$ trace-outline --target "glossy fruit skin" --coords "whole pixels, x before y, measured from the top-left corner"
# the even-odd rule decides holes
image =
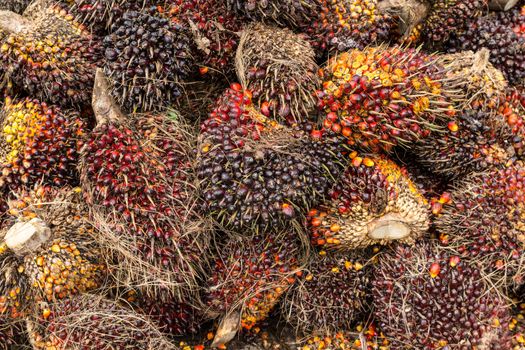
[[[489,349],[510,349],[513,338],[508,326],[511,319],[510,310],[507,306],[506,301],[493,290],[487,281],[483,279],[475,262],[465,260],[438,247],[434,242],[422,242],[419,246],[411,247],[396,245],[378,257],[377,269],[374,273],[373,286],[372,290],[376,307],[374,313],[379,325],[386,337],[392,340],[392,346],[410,349],[439,349],[445,346],[457,349],[470,349],[484,344]]]
[[[322,134],[310,123],[287,127],[269,119],[254,108],[250,91],[242,91],[240,84],[235,84],[220,97],[208,119],[202,123],[199,144],[197,174],[200,179],[204,210],[211,213],[221,224],[234,228],[249,227],[282,227],[301,219],[304,210],[325,197],[334,180],[342,170],[342,163],[346,149],[345,144],[328,133]]]
[[[14,85],[27,93],[31,97],[57,104],[63,107],[75,107],[87,105],[90,101],[95,69],[100,62],[102,52],[97,38],[93,37],[72,15],[56,6],[50,6],[32,15],[30,27],[20,33],[8,35],[2,42],[0,49],[0,56],[2,60],[0,70],[9,72],[8,77]]]

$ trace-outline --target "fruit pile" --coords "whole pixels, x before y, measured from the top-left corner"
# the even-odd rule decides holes
[[[323,350],[525,350],[525,0],[0,0],[0,350],[32,349],[39,350],[203,350],[210,349]]]

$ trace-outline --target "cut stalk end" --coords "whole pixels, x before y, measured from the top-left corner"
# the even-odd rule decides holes
[[[382,217],[375,219],[369,223],[368,236],[375,240],[399,240],[404,238],[410,235],[411,231],[410,227],[406,223],[398,214],[390,213]]]
[[[5,242],[8,248],[12,250],[16,255],[23,256],[38,249],[51,238],[51,231],[41,219],[35,218],[27,222],[19,222],[13,225],[8,231],[5,236]]]

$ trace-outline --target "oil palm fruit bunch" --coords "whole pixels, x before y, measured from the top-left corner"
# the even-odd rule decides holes
[[[110,29],[111,33],[104,38],[103,43],[105,58],[104,70],[112,85],[113,95],[119,105],[129,112],[147,112],[164,110],[182,94],[180,82],[189,75],[191,58],[190,37],[187,29],[175,23],[157,11],[156,6],[144,11],[129,11],[125,13],[114,22]]]
[[[190,29],[196,48],[193,56],[199,66],[200,73],[205,76],[215,73],[229,75],[234,72],[234,63],[235,54],[239,41],[239,34],[242,24],[236,16],[227,10],[226,2],[223,0],[175,0],[170,2],[167,11],[172,20]]]
[[[251,330],[258,322],[265,320],[287,290],[295,283],[297,275],[301,274],[300,267],[300,247],[297,237],[298,233],[293,231],[269,231],[263,234],[258,232],[252,237],[233,237],[219,247],[214,268],[209,277],[205,299],[207,303],[207,314],[213,318],[222,317],[212,345],[217,346],[231,341],[239,329]]]
[[[392,349],[473,349],[477,348],[490,349],[511,349],[513,335],[508,328],[511,319],[510,308],[506,306],[507,301],[481,275],[477,264],[463,259],[440,248],[435,242],[428,241],[412,247],[399,244],[379,255],[376,269],[373,274],[374,315],[380,327],[391,342]]]
[[[428,46],[435,47],[439,47],[448,41],[450,37],[463,32],[468,23],[481,16],[488,8],[488,0],[434,0],[429,13],[423,24],[422,33],[423,39]]]
[[[101,50],[97,40],[80,24],[74,20],[73,16],[56,6],[50,5],[32,13],[32,17],[28,18],[6,11],[0,12],[0,30],[10,34],[2,41],[0,48],[1,63],[0,68],[13,83],[29,95],[42,101],[46,101],[63,106],[84,105],[89,101],[90,96],[89,92],[92,88],[94,79],[94,71],[101,58]]]
[[[124,286],[139,286],[154,294],[164,289],[175,293],[195,287],[198,272],[205,261],[203,251],[207,248],[209,224],[196,213],[194,180],[191,169],[193,153],[193,136],[177,115],[152,115],[124,116],[111,96],[108,82],[101,69],[98,69],[93,96],[93,108],[98,124],[89,136],[81,153],[81,178],[86,199],[91,207],[91,216],[103,233],[97,236],[108,260],[115,278]]]
[[[10,201],[11,226],[5,230],[0,245],[2,270],[1,274],[6,278],[1,281],[0,310],[15,317],[23,316],[28,308],[39,302],[51,302],[101,287],[104,283],[106,270],[98,247],[91,237],[95,234],[93,228],[88,222],[86,208],[79,188],[54,189],[47,187],[39,187],[34,190],[18,193],[16,198]]]
[[[395,145],[405,146],[429,135],[432,130],[439,129],[441,124],[456,113],[454,105],[464,97],[446,83],[446,72],[438,57],[422,53],[417,50],[398,47],[387,47],[381,46],[345,52],[331,59],[320,72],[324,88],[318,92],[318,106],[325,115],[324,127],[345,136],[351,144],[376,151],[381,149],[390,152]]]
[[[23,12],[31,2],[33,0],[4,0],[0,1],[0,10],[7,10],[12,11],[19,14],[22,14]]]
[[[357,48],[362,49],[367,46],[373,44],[378,44],[389,41],[395,34],[397,28],[395,18],[387,13],[381,13],[378,8],[378,0],[319,0],[320,8],[317,16],[313,17],[314,21],[308,24],[306,31],[311,37],[314,48],[322,52],[329,51],[343,51]]]
[[[34,349],[41,350],[62,350],[71,349],[86,350],[90,349],[111,350],[140,349],[161,349],[174,350],[178,348],[169,342],[155,325],[148,319],[135,312],[120,305],[114,301],[106,299],[100,296],[87,294],[61,301],[54,305],[42,305],[28,324],[28,332]]]
[[[293,325],[304,334],[334,332],[345,330],[351,330],[353,324],[364,311],[368,308],[370,272],[369,253],[362,251],[353,251],[348,254],[327,254],[324,250],[310,258],[296,284],[284,298],[283,312],[287,322]]]
[[[491,52],[490,61],[494,66],[502,71],[509,83],[516,85],[522,83],[525,79],[525,36],[520,33],[521,24],[525,23],[525,14],[521,12],[520,8],[515,8],[510,11],[494,13],[477,19],[468,23],[466,30],[460,35],[450,40],[447,46],[449,52],[456,52],[468,50],[476,51],[482,48],[486,48]]]
[[[56,186],[63,186],[67,184],[76,185],[78,181],[77,164],[83,136],[86,128],[86,123],[82,120],[77,112],[64,110],[54,105],[49,105],[34,99],[15,99],[7,97],[4,104],[0,109],[0,123],[1,131],[0,144],[2,148],[0,152],[0,166],[2,170],[0,177],[0,186],[7,185],[13,190],[22,186],[31,187],[40,182]]]
[[[59,0],[63,5],[67,6],[68,11],[72,13],[79,22],[83,24],[96,34],[101,35],[107,33],[113,23],[127,11],[140,11],[156,3],[154,0],[68,0]]]
[[[469,175],[456,183],[448,199],[432,209],[438,216],[434,222],[437,229],[440,233],[441,242],[459,255],[481,261],[483,270],[488,275],[494,279],[495,284],[507,287],[519,286],[524,283],[523,266],[525,259],[524,251],[523,220],[522,207],[525,203],[523,192],[525,169],[523,163],[519,161],[507,165],[491,168],[482,172]]]
[[[319,207],[310,211],[308,217],[312,245],[332,250],[343,250],[348,251],[358,248],[363,248],[375,244],[387,244],[395,240],[408,243],[412,243],[426,232],[429,227],[429,204],[414,184],[406,171],[388,158],[381,156],[361,156],[354,152],[350,155],[351,163],[330,192],[330,200]]]
[[[317,14],[319,10],[319,4],[317,0],[226,0],[229,10],[241,15],[251,20],[266,22],[272,22],[283,26],[287,26],[293,28],[304,28],[310,25],[313,19]]]
[[[302,220],[302,212],[324,197],[343,168],[342,163],[345,149],[338,139],[314,129],[312,124],[308,123],[289,128],[267,118],[253,106],[251,91],[242,89],[241,84],[233,84],[218,100],[215,108],[201,126],[201,134],[199,140],[199,153],[197,157],[197,172],[201,185],[203,209],[223,225],[235,228],[281,226]]]
[[[426,0],[383,0],[377,3],[377,8],[380,13],[387,14],[394,18],[396,25],[397,33],[394,33],[395,37],[391,40],[408,45],[416,44],[420,41],[423,24],[430,11],[431,3]]]
[[[291,125],[301,121],[314,111],[316,106],[316,100],[315,91],[319,89],[321,83],[317,73],[319,68],[315,61],[315,52],[307,41],[300,35],[295,34],[290,30],[259,24],[248,26],[242,33],[236,58],[237,75],[244,89],[252,92],[252,99],[260,111],[267,117],[284,121]]]
[[[310,336],[303,339],[300,343],[303,346],[296,348],[299,350],[352,350],[371,349],[390,350],[389,343],[382,333],[379,332],[374,324],[369,324],[368,326],[358,325],[354,331],[347,331],[343,330],[335,332],[327,332]]]
[[[173,337],[186,336],[196,334],[200,329],[203,322],[203,316],[200,306],[195,306],[178,300],[167,295],[163,295],[153,298],[137,290],[127,291],[124,296],[127,302],[131,304],[132,308],[141,315],[144,315],[154,323],[158,327],[160,331],[168,336]]]

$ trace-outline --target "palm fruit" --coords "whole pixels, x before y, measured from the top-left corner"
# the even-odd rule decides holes
[[[119,105],[129,112],[142,112],[157,111],[165,109],[182,93],[180,83],[189,74],[191,57],[189,44],[190,40],[189,34],[185,28],[164,17],[153,7],[147,11],[140,12],[134,11],[128,11],[115,21],[111,28],[111,33],[103,39],[105,58],[104,70],[113,86],[113,95]]]
[[[0,30],[10,33],[0,46],[0,71],[4,71],[13,83],[25,91],[29,95],[42,101],[46,101],[60,105],[82,105],[88,102],[94,79],[94,71],[101,58],[100,46],[95,38],[67,12],[55,6],[49,6],[35,12],[31,18],[27,18],[5,11],[0,12]]]
[[[136,290],[133,290],[126,293],[124,296],[129,304],[130,303],[133,309],[140,314],[148,317],[159,329],[162,332],[168,336],[174,337],[191,335],[198,332],[203,322],[203,315],[199,307],[191,305],[187,303],[176,300],[168,295],[163,295],[160,297],[152,298],[147,295]]]
[[[373,274],[374,315],[380,327],[391,342],[394,349],[511,349],[512,335],[508,328],[511,319],[510,310],[506,304],[506,300],[481,276],[478,265],[441,249],[432,240],[413,247],[397,245],[379,256],[376,269]]]
[[[23,12],[31,2],[33,0],[1,0],[0,3],[0,10],[7,10],[12,11],[19,14],[22,14]]]
[[[422,30],[422,36],[426,43],[434,47],[439,47],[448,41],[450,37],[463,32],[468,23],[481,16],[488,5],[488,0],[434,0],[428,16],[425,20]]]
[[[517,162],[505,166],[495,167],[482,172],[471,174],[456,183],[448,199],[432,210],[439,214],[435,221],[435,226],[441,234],[440,239],[443,244],[460,255],[482,261],[483,271],[495,280],[496,285],[502,284],[507,287],[515,285],[519,286],[524,282],[523,261],[524,252],[523,219],[522,207],[525,203],[523,192],[523,187],[525,183],[525,169],[523,163]]]
[[[315,61],[315,53],[308,42],[288,29],[281,29],[261,24],[255,24],[245,29],[241,37],[236,59],[237,75],[244,89],[252,92],[253,100],[258,108],[265,116],[284,121],[291,125],[308,117],[308,114],[315,110],[316,104],[315,92],[320,86],[320,80],[317,74],[319,68]]]
[[[340,254],[334,255],[321,251],[322,255],[312,257],[309,261],[298,280],[298,282],[284,298],[284,315],[287,321],[305,334],[311,334],[311,332],[336,332],[340,330],[351,330],[354,322],[367,308],[369,284],[369,274],[370,268],[367,253],[362,251],[354,251],[344,255]]]
[[[390,152],[395,145],[405,146],[421,138],[426,137],[456,113],[453,102],[461,100],[463,96],[456,96],[456,91],[443,84],[446,80],[445,71],[438,57],[425,54],[413,49],[405,49],[398,47],[371,47],[363,50],[354,50],[340,54],[329,61],[327,66],[320,73],[323,80],[323,89],[318,92],[318,106],[325,114],[324,128],[345,135],[351,144],[376,151],[380,149]]]
[[[86,208],[79,188],[71,189],[66,188],[58,190],[39,186],[36,190],[18,193],[18,198],[10,201],[10,212],[14,223],[6,233],[1,243],[3,271],[7,277],[4,286],[8,292],[6,297],[0,296],[0,304],[5,312],[10,306],[12,313],[16,313],[29,304],[41,301],[51,302],[101,287],[104,282],[106,269],[101,261],[100,250],[93,240],[94,229],[88,222]]]
[[[284,26],[288,26],[294,28],[306,28],[318,14],[319,8],[318,0],[226,0],[229,10],[242,15],[254,21],[272,22]]]
[[[0,186],[6,185],[13,189],[23,186],[31,187],[38,182],[58,186],[63,186],[67,184],[75,185],[78,181],[77,167],[78,153],[82,145],[82,138],[87,124],[80,118],[78,113],[69,111],[63,111],[59,107],[28,98],[22,99],[14,99],[7,97],[4,106],[0,108],[0,123],[1,131],[0,144],[2,148],[0,152],[0,166],[2,170],[0,177]]]
[[[360,350],[365,349],[370,350],[374,349],[389,350],[389,342],[382,333],[378,332],[377,328],[374,324],[370,324],[366,328],[359,324],[354,331],[346,331],[328,332],[307,337],[300,341],[301,346],[296,348],[298,350]]]
[[[394,17],[387,13],[381,13],[378,8],[378,0],[321,0],[319,14],[315,17],[313,23],[309,23],[305,30],[311,37],[314,48],[323,51],[343,51],[357,48],[362,49],[369,45],[378,44],[388,41],[395,35],[396,25]]]
[[[203,210],[212,214],[221,224],[235,228],[253,226],[261,227],[272,226],[281,226],[291,222],[301,221],[302,211],[314,204],[324,197],[343,168],[344,148],[341,142],[330,135],[324,136],[309,123],[289,128],[268,119],[254,108],[250,90],[243,91],[239,84],[233,84],[217,102],[216,107],[207,120],[202,123],[197,162],[197,174],[200,180],[203,202]]]
[[[239,329],[251,330],[257,323],[266,319],[272,310],[284,294],[296,282],[296,275],[300,274],[300,248],[296,237],[297,233],[292,230],[284,233],[274,231],[263,234],[256,233],[253,237],[236,237],[229,239],[223,246],[219,248],[214,267],[209,278],[205,299],[208,305],[207,312],[209,316],[214,318],[223,317],[212,346],[221,345],[231,340]]]
[[[519,8],[506,12],[494,13],[476,20],[469,22],[466,30],[455,38],[451,38],[447,46],[449,52],[458,52],[468,50],[476,51],[484,47],[491,52],[490,61],[494,66],[502,71],[508,81],[512,84],[516,85],[524,81],[525,77],[525,36],[519,34],[521,26],[525,21],[525,13],[522,14]]]
[[[77,20],[87,26],[93,32],[97,34],[103,34],[107,32],[116,19],[122,16],[127,11],[140,11],[157,2],[153,0],[66,0],[58,0],[65,5],[66,5],[69,11],[74,14]]]
[[[238,32],[241,32],[241,23],[237,17],[227,11],[226,3],[222,0],[173,0],[168,7],[168,12],[173,21],[190,28],[196,47],[194,58],[199,66],[199,70],[202,75],[209,75],[217,72],[223,74],[228,75],[234,71],[234,59],[239,40]]]
[[[115,302],[96,295],[89,294],[61,301],[55,305],[48,306],[43,305],[29,322],[29,334],[34,350],[64,350],[69,349],[88,350],[92,349],[109,350],[142,349],[159,349],[174,350],[178,348],[169,342],[151,321],[137,313],[120,305]]]
[[[383,0],[378,3],[377,6],[379,13],[387,14],[395,20],[397,29],[396,38],[398,43],[401,43],[411,45],[418,43],[421,38],[421,29],[422,31],[424,21],[427,17],[430,11],[431,5],[427,0]]]
[[[355,151],[351,155],[352,160],[344,174],[332,189],[330,195],[330,201],[316,209],[310,211],[308,217],[312,245],[334,250],[343,250],[347,251],[376,244],[387,244],[394,240],[408,243],[412,243],[426,232],[429,227],[429,206],[427,201],[417,189],[405,169],[401,168],[388,158],[380,156],[360,156]]]
[[[97,226],[105,233],[97,236],[104,250],[114,276],[122,286],[138,286],[155,294],[163,289],[176,293],[194,288],[200,267],[206,260],[203,253],[208,245],[209,224],[197,214],[193,174],[191,168],[193,160],[194,137],[177,115],[123,116],[110,95],[109,85],[102,71],[98,70],[94,88],[93,107],[98,124],[89,136],[81,153],[81,179],[87,202],[91,205],[91,214]]]

